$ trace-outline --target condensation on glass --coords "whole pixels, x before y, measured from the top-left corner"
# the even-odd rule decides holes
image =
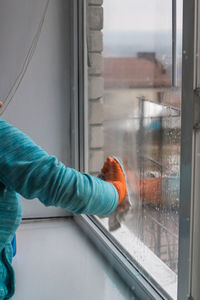
[[[124,164],[128,179],[131,207],[128,202],[123,202],[111,216],[99,220],[151,277],[175,299],[177,291],[178,255],[178,245],[180,170],[181,109],[181,69],[182,57],[181,53],[182,41],[182,0],[177,1],[177,15],[173,17],[172,8],[172,1],[146,0],[104,0],[103,52],[104,70],[102,74],[104,81],[103,104],[103,118],[102,122],[104,138],[104,144],[100,150],[97,146],[97,151],[103,151],[104,159],[108,156],[113,155],[120,157]],[[91,140],[89,140],[89,150],[94,152],[95,148],[91,150]],[[97,110],[95,119],[99,120],[99,114]],[[89,109],[94,104],[89,100]],[[177,44],[173,51],[173,41]],[[172,79],[172,74],[176,75],[176,80]]]

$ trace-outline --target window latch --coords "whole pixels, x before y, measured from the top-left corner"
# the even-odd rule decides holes
[[[198,129],[200,129],[200,88],[196,88],[194,91],[194,126],[193,128],[197,130]]]

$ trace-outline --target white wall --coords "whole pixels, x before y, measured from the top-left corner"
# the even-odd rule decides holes
[[[70,74],[69,59],[70,33],[69,1],[61,0],[50,0],[49,6],[46,18],[36,51],[25,76],[13,100],[9,105],[2,117],[10,122],[29,135],[32,139],[46,150],[50,154],[55,155],[66,164],[70,164],[69,125],[69,118],[70,114],[69,107],[70,88],[69,84]],[[46,0],[2,0],[0,5],[0,98],[4,100],[14,80],[19,72],[25,56],[35,33],[43,11]],[[53,216],[66,214],[66,212],[53,208],[45,208],[37,201],[33,200],[31,201],[23,200],[24,217],[35,216]]]

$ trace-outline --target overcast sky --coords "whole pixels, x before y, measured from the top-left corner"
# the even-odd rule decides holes
[[[172,13],[171,8],[172,4],[172,0],[104,0],[104,29],[108,31],[124,31],[133,30],[142,31],[165,30],[171,30],[171,17]],[[182,13],[182,0],[177,0],[177,21],[178,29],[180,29],[182,21],[181,19]]]

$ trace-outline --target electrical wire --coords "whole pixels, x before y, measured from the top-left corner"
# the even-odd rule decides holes
[[[28,51],[23,64],[21,70],[15,80],[4,101],[1,99],[3,103],[3,105],[0,111],[0,114],[1,116],[6,109],[9,104],[13,99],[25,75],[29,65],[32,59],[36,49],[42,30],[47,12],[50,0],[47,0],[42,16],[42,17],[38,26],[38,28],[35,35],[33,39],[30,47]]]

